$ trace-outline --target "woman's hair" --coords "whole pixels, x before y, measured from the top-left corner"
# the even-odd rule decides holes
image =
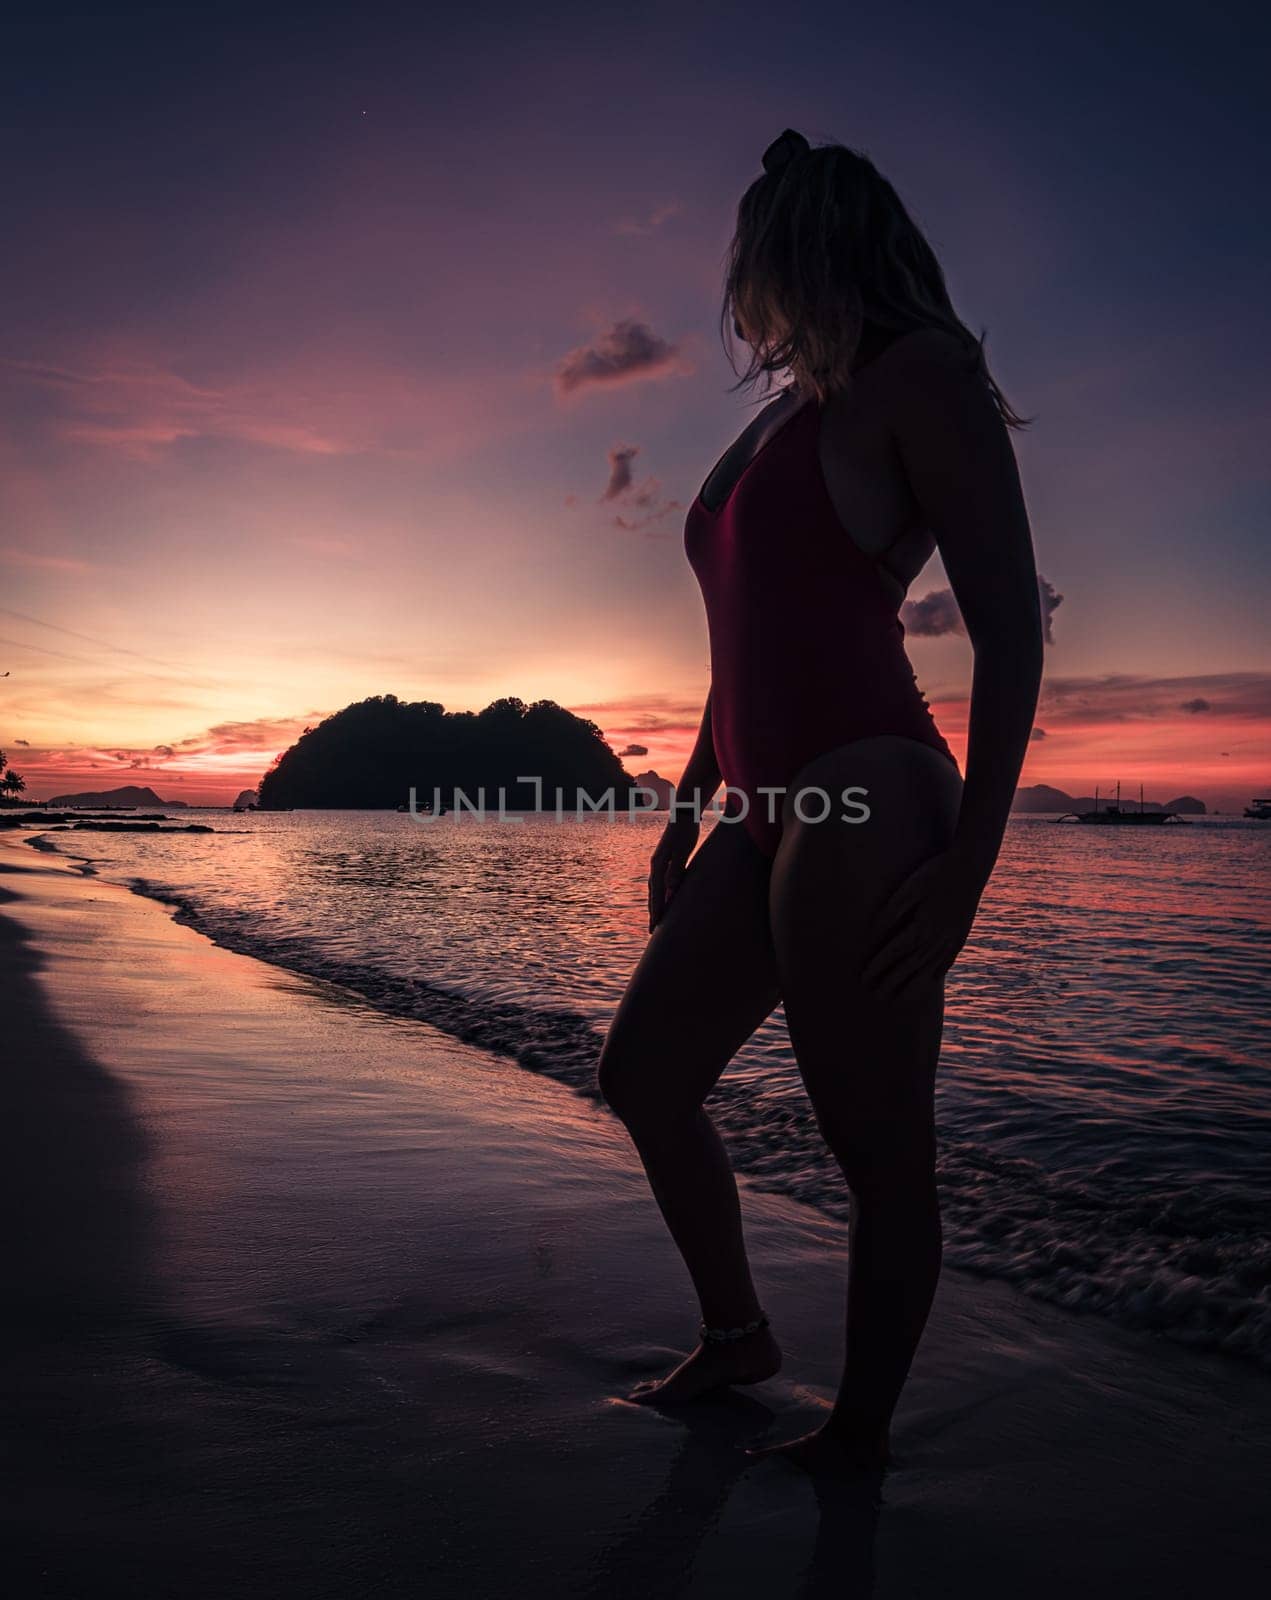
[[[955,314],[937,257],[891,185],[865,156],[835,142],[812,148],[802,136],[788,129],[765,156],[766,171],[743,193],[729,250],[720,331],[731,366],[737,370],[726,335],[740,323],[753,339],[749,361],[735,388],[753,385],[761,375],[789,369],[822,400],[849,381],[863,325],[867,321],[898,335],[926,326],[943,329],[965,344],[969,358],[989,387],[1004,423],[1015,428],[1027,425],[1007,401],[986,367],[983,332],[978,340]]]

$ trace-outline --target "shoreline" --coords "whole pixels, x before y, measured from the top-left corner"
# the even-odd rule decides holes
[[[416,1021],[379,1014],[348,993],[214,945],[160,904],[28,849],[0,846],[0,951],[10,1098],[5,1166],[11,1215],[27,1219],[14,1258],[21,1316],[5,1330],[5,1398],[17,1415],[7,1455],[11,1592],[44,1596],[98,1592],[105,1569],[130,1596],[466,1595],[873,1593],[879,1595],[1184,1595],[1255,1578],[1267,1561],[1258,1485],[1271,1463],[1271,1385],[1255,1371],[1066,1314],[1002,1285],[948,1269],[894,1429],[897,1458],[878,1513],[850,1492],[818,1488],[785,1463],[745,1464],[742,1444],[812,1426],[836,1382],[844,1229],[808,1206],[740,1184],[753,1261],[788,1362],[778,1379],[671,1416],[619,1399],[636,1379],[665,1370],[692,1341],[695,1316],[687,1281],[623,1131],[596,1103]]]
[[[1094,971],[1081,916],[1067,919],[1073,969],[1067,976],[1019,948],[986,960],[1005,907],[991,902],[981,933],[950,989],[937,1107],[945,1266],[1013,1285],[1035,1299],[1168,1341],[1252,1363],[1271,1378],[1271,1330],[1262,1286],[1270,1266],[1265,1226],[1266,1163],[1256,1156],[1261,1123],[1241,1115],[1240,1086],[1256,1107],[1263,1086],[1266,1028],[1252,1017],[1257,950],[1245,948],[1249,983],[1213,997],[1231,1027],[1193,1004],[1171,1007],[1179,1040],[1191,1034],[1191,1057],[1180,1079],[1148,990],[1138,995],[1138,1018],[1127,1018],[1111,974]],[[301,976],[339,985],[384,1014],[412,1018],[598,1101],[594,1072],[609,1014],[643,945],[638,938],[610,948],[583,988],[608,984],[611,1003],[599,1009],[570,984],[530,983],[499,955],[497,930],[489,924],[461,969],[449,961],[444,934],[411,961],[400,958],[410,939],[379,939],[380,907],[332,899],[333,882],[313,884],[313,906],[294,906],[299,918],[243,915],[248,901],[218,877],[222,853],[185,872],[185,849],[101,851],[50,831],[27,842],[172,909],[176,919],[219,945]],[[850,1216],[843,1181],[814,1123],[783,1025],[775,1019],[761,1027],[711,1094],[711,1111],[739,1172],[756,1188],[804,1201],[843,1227]],[[1166,965],[1224,961],[1236,952],[1204,938],[1180,941]],[[281,863],[264,848],[259,892],[276,913],[287,880],[268,882]],[[1195,1048],[1230,1055],[1219,1078],[1206,1079]],[[453,849],[443,871],[461,897],[468,894]],[[327,938],[346,921],[363,926],[370,938]],[[989,990],[970,1008],[964,985],[987,979]],[[238,848],[253,856],[252,830],[232,829]],[[408,889],[407,919],[432,915]],[[568,968],[572,956],[547,925],[544,933]],[[463,897],[453,903],[461,928],[471,907]],[[1047,988],[1066,1016],[1051,1015],[1044,1002]],[[1139,1036],[1123,1060],[1126,1027]]]

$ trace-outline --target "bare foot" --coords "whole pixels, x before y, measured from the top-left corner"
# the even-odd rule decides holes
[[[743,1338],[725,1342],[700,1342],[696,1349],[665,1378],[640,1382],[626,1397],[630,1402],[673,1405],[684,1403],[723,1386],[753,1384],[773,1376],[781,1367],[782,1351],[768,1328],[764,1327]]]
[[[868,1445],[827,1424],[809,1433],[775,1445],[747,1448],[744,1453],[753,1459],[779,1457],[816,1476],[856,1480],[879,1476],[885,1471],[890,1459],[886,1443]]]

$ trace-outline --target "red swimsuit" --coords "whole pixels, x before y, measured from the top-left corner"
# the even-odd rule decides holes
[[[709,626],[712,680],[711,711],[715,753],[729,794],[726,810],[737,816],[743,794],[750,804],[743,823],[764,855],[774,856],[780,839],[782,794],[806,763],[841,744],[874,735],[897,734],[921,741],[957,762],[934,722],[905,651],[896,601],[881,579],[877,564],[844,532],[826,487],[819,459],[821,404],[814,398],[805,402],[757,451],[718,510],[709,511],[698,494],[685,519],[685,549],[702,591]],[[807,817],[819,817],[825,803],[813,794],[804,804]],[[851,811],[832,793],[831,817]],[[782,789],[775,796],[758,792],[763,787]]]

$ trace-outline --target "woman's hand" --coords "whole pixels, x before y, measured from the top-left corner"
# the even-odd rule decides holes
[[[866,988],[879,999],[894,999],[911,983],[941,976],[953,965],[971,929],[986,879],[981,870],[971,866],[956,850],[947,850],[923,862],[893,893],[878,916],[874,941],[862,965],[861,978]]]
[[[661,917],[667,904],[682,880],[688,859],[697,843],[701,824],[691,816],[676,814],[667,824],[651,858],[648,888],[649,930],[653,931]]]

